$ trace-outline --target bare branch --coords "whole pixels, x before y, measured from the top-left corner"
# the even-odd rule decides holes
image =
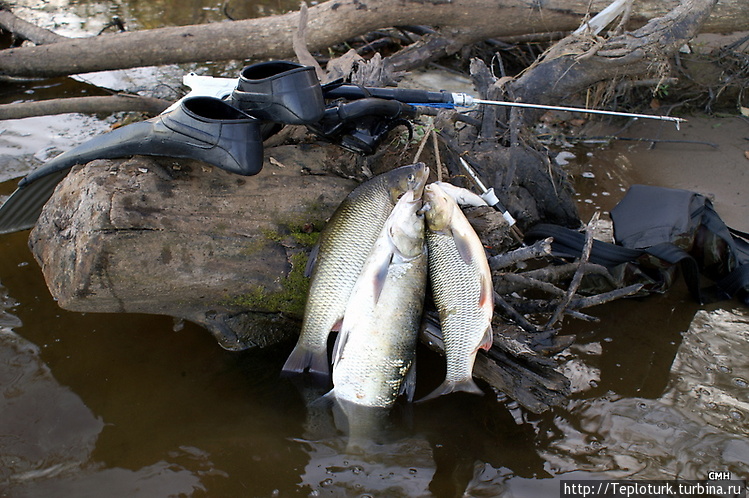
[[[594,240],[593,235],[594,226],[600,216],[600,212],[596,211],[586,228],[585,241],[580,260],[580,266],[575,273],[572,280],[562,301],[560,302],[547,323],[546,328],[551,329],[575,295],[584,275],[583,265],[588,261]]]
[[[551,254],[551,244],[554,239],[550,237],[536,242],[530,246],[519,248],[510,252],[497,255],[489,258],[490,267],[494,270],[503,269],[519,262],[542,257],[547,256]]]
[[[17,119],[35,116],[52,115],[70,113],[82,113],[86,114],[105,113],[110,113],[122,111],[135,111],[146,112],[154,115],[162,112],[172,103],[161,99],[121,94],[122,95],[82,97],[45,100],[41,101],[16,103],[0,105],[0,120],[11,119]]]
[[[59,42],[59,41],[68,40],[69,38],[40,27],[19,18],[9,10],[0,5],[0,29],[7,31],[22,39],[30,41],[36,45],[40,45]]]

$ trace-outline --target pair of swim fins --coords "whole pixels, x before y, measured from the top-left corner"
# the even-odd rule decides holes
[[[240,74],[236,88],[226,99],[204,96],[194,96],[183,99],[169,111],[146,121],[130,124],[94,138],[56,157],[21,180],[16,190],[0,208],[0,233],[8,233],[30,228],[35,224],[44,205],[51,196],[56,186],[75,164],[84,164],[96,159],[109,159],[125,157],[137,154],[197,159],[239,175],[248,176],[256,174],[262,169],[263,161],[262,141],[284,124],[310,124],[322,118],[325,105],[319,82],[312,67],[284,61],[273,61],[245,67]]]

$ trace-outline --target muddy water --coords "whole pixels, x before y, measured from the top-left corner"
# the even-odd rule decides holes
[[[204,329],[163,317],[83,314],[62,311],[49,295],[38,267],[26,246],[27,232],[0,237],[0,496],[26,497],[131,496],[509,496],[524,497],[557,496],[561,479],[606,477],[663,478],[705,478],[709,470],[728,470],[740,478],[749,478],[749,311],[734,301],[699,307],[691,301],[681,281],[666,295],[612,303],[590,311],[602,320],[597,324],[565,323],[565,332],[578,334],[576,342],[560,359],[575,391],[568,404],[544,415],[532,415],[494,397],[455,396],[395,411],[388,427],[363,451],[351,451],[339,415],[316,400],[321,392],[310,386],[298,385],[277,376],[291,344],[264,351],[233,353],[222,350]],[[680,131],[658,124],[637,124],[622,136],[714,142],[718,147],[691,143],[617,141],[605,144],[577,143],[563,148],[577,189],[582,216],[612,208],[633,182],[695,189],[712,196],[720,214],[738,228],[749,230],[746,213],[749,124],[739,119],[694,119]],[[2,160],[23,169],[40,162],[55,137],[70,133],[58,146],[67,147],[89,126],[108,126],[91,118],[73,117],[66,131],[23,121],[2,123]],[[95,31],[113,11],[147,27],[158,18],[148,10],[160,2],[115,4],[78,2],[56,13],[74,24],[76,12],[90,16],[81,26]],[[3,89],[6,102],[45,93],[94,91],[84,83],[62,80]],[[417,396],[439,382],[438,362],[423,351]],[[177,25],[185,15],[215,15],[217,6],[192,3],[169,19]],[[16,181],[0,182],[0,196],[12,192]],[[57,127],[62,118],[46,119]]]

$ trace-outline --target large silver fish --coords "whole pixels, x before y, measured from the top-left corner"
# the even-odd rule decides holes
[[[399,197],[409,190],[414,190],[421,194],[430,171],[422,162],[395,169],[375,177],[355,188],[337,208],[321,234],[316,254],[310,258],[314,264],[311,276],[310,286],[300,338],[282,369],[286,373],[301,372],[307,369],[312,373],[327,377],[330,372],[327,353],[327,342],[330,331],[340,324],[352,289],[361,271],[365,261],[386,220]]]
[[[397,203],[376,242],[353,289],[333,354],[333,394],[337,400],[365,406],[389,408],[404,391],[412,399],[415,378],[414,359],[420,321],[422,313],[427,274],[427,260],[423,217],[420,213],[422,199],[409,189]]]
[[[425,187],[424,196],[425,214],[427,229],[426,236],[429,255],[429,274],[435,303],[439,312],[447,365],[446,378],[438,388],[420,401],[457,391],[481,394],[482,392],[472,379],[473,364],[479,348],[490,349],[492,342],[493,289],[490,270],[483,247],[477,235],[455,201],[439,185],[431,184]]]

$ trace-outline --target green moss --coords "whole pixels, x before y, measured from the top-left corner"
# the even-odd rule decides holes
[[[319,239],[320,233],[319,231],[306,232],[302,231],[295,232],[291,232],[291,236],[293,237],[296,242],[303,246],[308,247],[312,247],[316,244]]]
[[[308,258],[307,251],[302,250],[290,257],[291,270],[281,283],[283,289],[279,292],[271,292],[261,286],[257,286],[248,293],[228,299],[224,304],[250,310],[278,312],[301,318],[304,313],[309,286],[309,278],[305,277],[304,273]],[[256,252],[268,244],[275,243],[280,244],[287,248],[311,248],[317,243],[325,218],[329,213],[325,205],[318,203],[310,203],[298,212],[286,213],[275,220],[278,229],[261,229],[262,239],[244,251],[247,255]]]
[[[319,235],[325,223],[325,218],[329,214],[325,205],[317,202],[313,202],[304,206],[303,209],[297,212],[286,213],[278,217],[275,221],[279,227],[279,231],[267,230],[262,231],[264,236],[267,240],[283,243],[289,240],[289,238],[301,246],[310,248],[315,245],[319,239]]]
[[[291,257],[292,268],[286,278],[281,282],[282,290],[278,292],[270,292],[261,285],[249,292],[231,299],[226,303],[231,306],[235,306],[246,309],[285,313],[292,316],[302,318],[309,288],[309,279],[304,274],[308,256],[304,253],[298,253]]]
[[[268,241],[281,242],[285,239],[284,235],[277,231],[270,229],[261,229],[262,236]]]

